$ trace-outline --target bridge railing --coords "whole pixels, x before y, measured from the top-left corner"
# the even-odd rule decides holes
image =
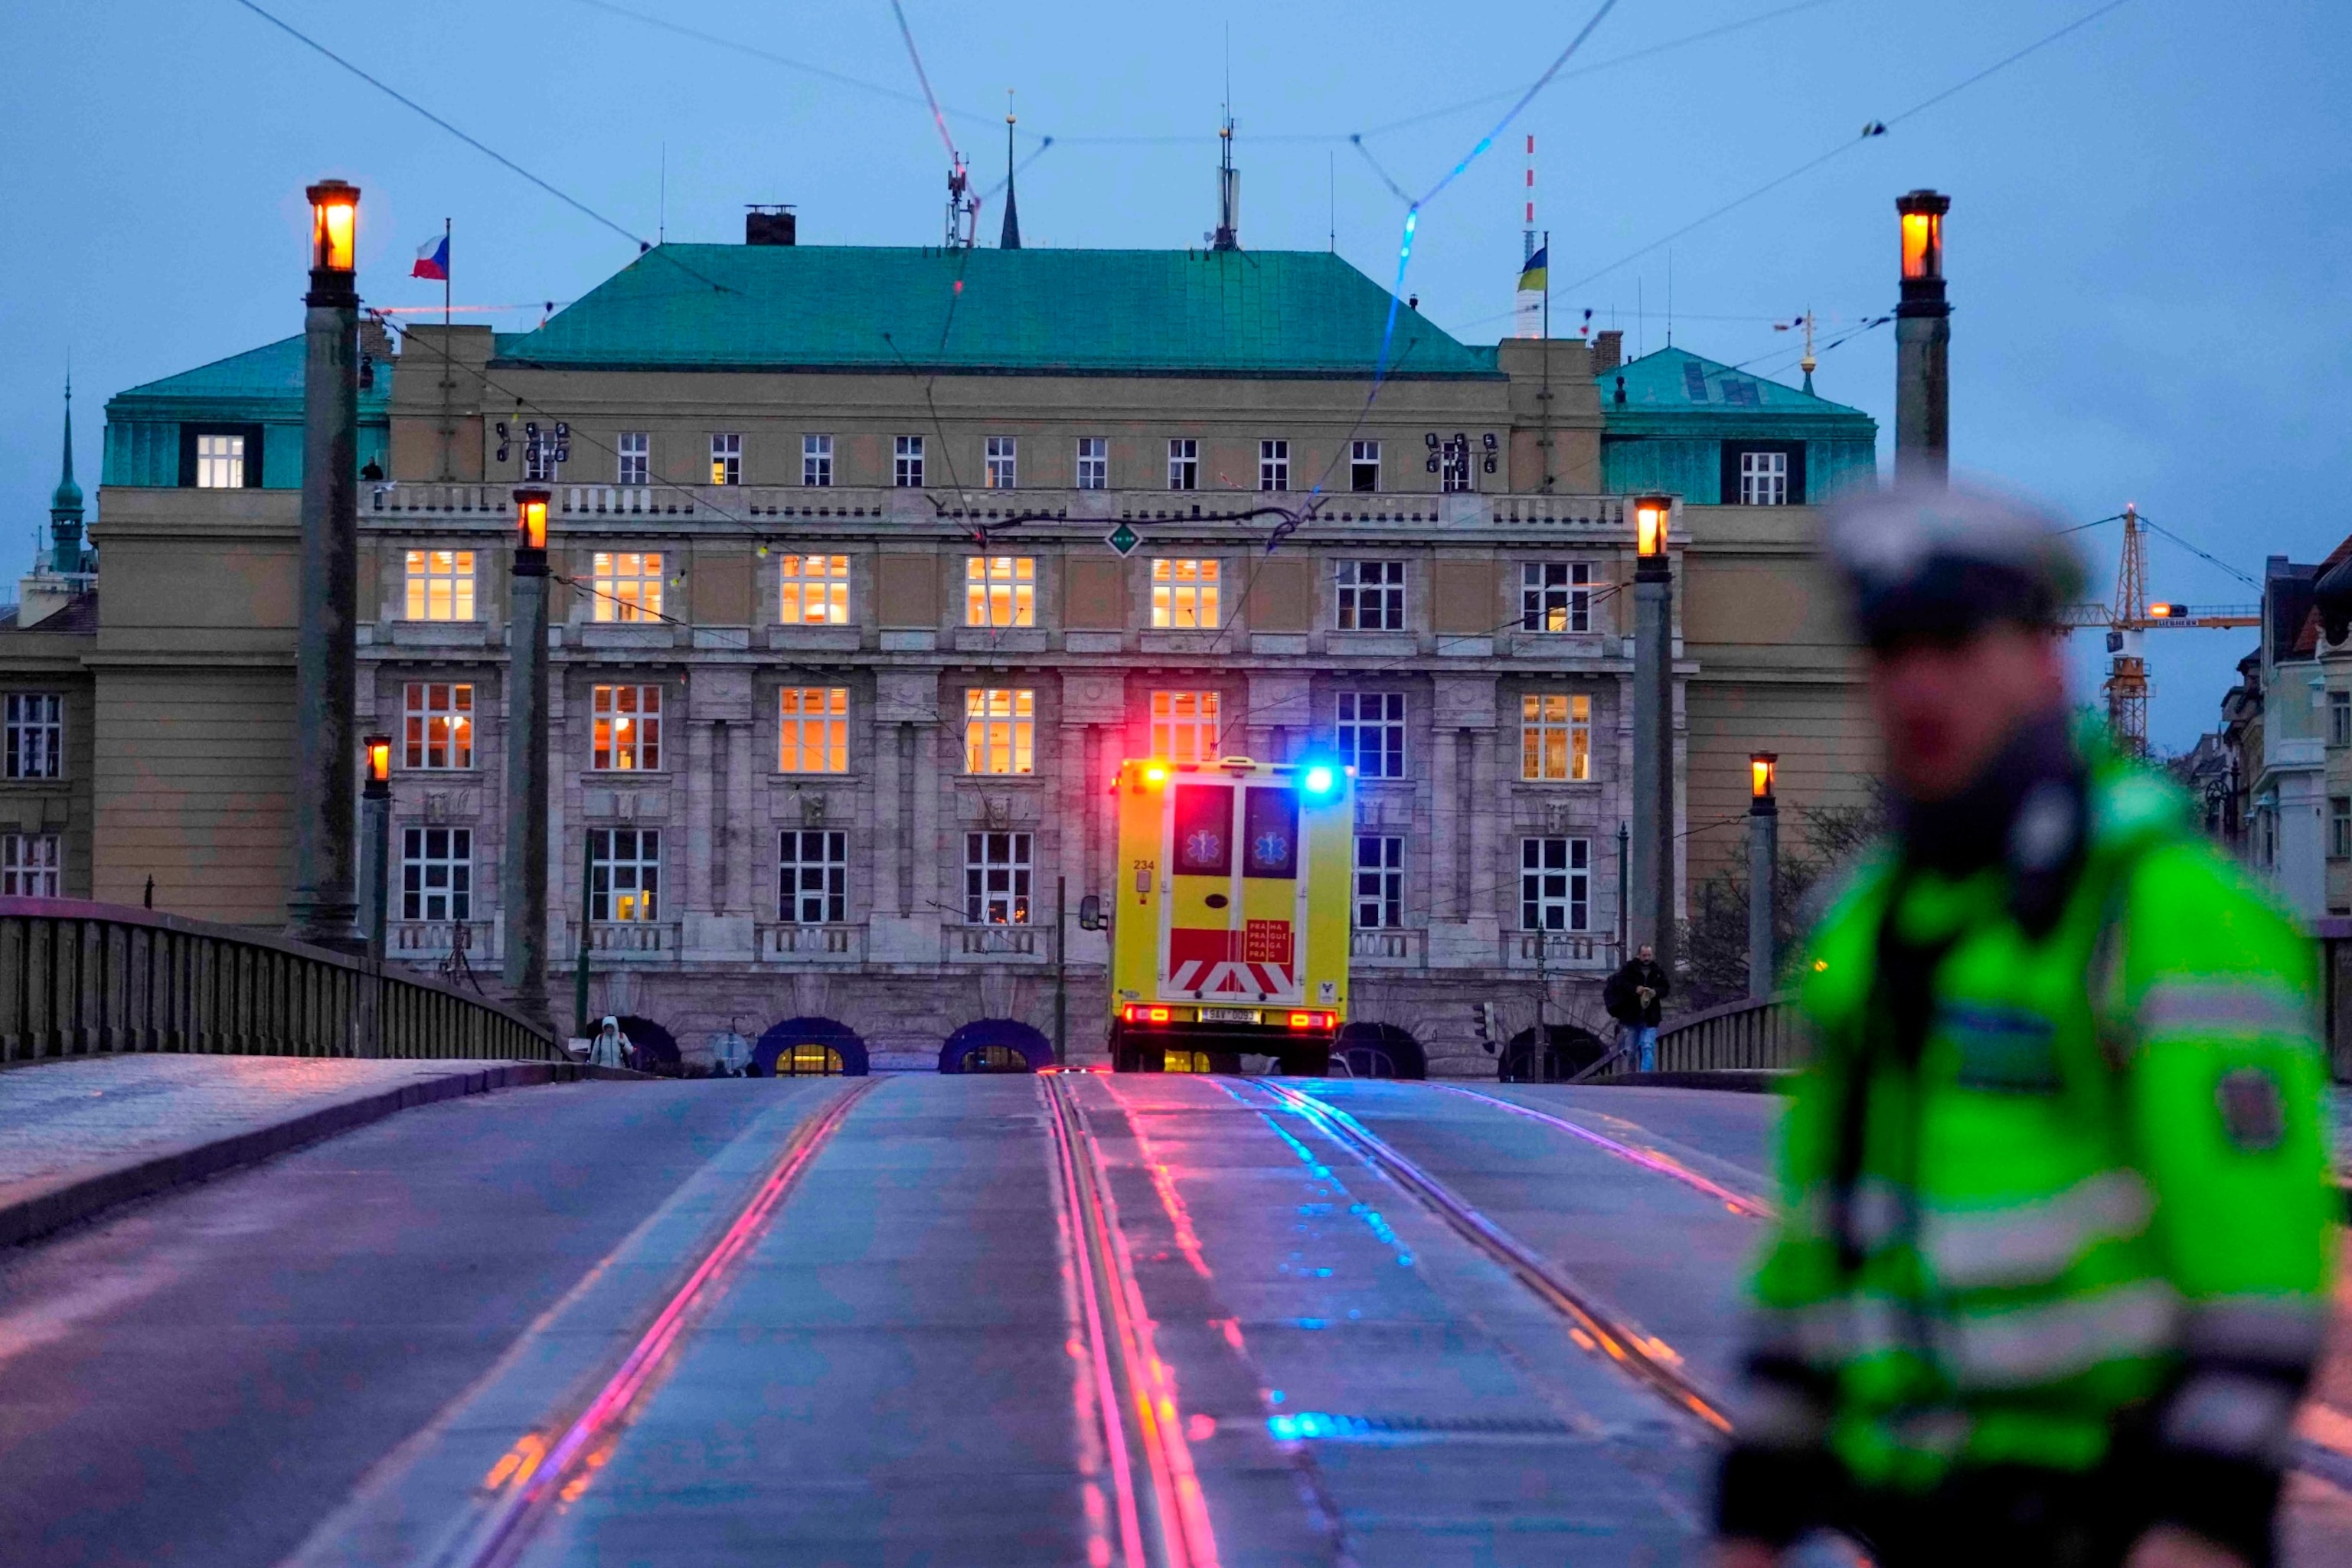
[[[0,897],[0,1063],[99,1054],[148,1052],[413,1058],[568,1059],[550,1035],[506,1007],[404,970],[244,930],[101,902]]]
[[[1682,1072],[1789,1068],[1802,1065],[1802,1030],[1792,994],[1782,992],[1761,1001],[1743,1000],[1667,1019],[1660,1029],[1655,1056],[1656,1070]],[[1592,1076],[1597,1079],[1622,1076],[1635,1069],[1633,1062],[1618,1057]]]

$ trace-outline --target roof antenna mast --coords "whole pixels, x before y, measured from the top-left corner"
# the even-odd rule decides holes
[[[1230,66],[1230,23],[1226,26],[1225,98],[1220,132],[1221,159],[1219,176],[1219,221],[1210,241],[1213,251],[1234,251],[1238,249],[1238,174],[1233,163],[1233,142],[1235,125],[1231,110]]]

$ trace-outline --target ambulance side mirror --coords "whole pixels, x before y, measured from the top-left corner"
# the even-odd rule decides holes
[[[1103,929],[1106,924],[1101,912],[1101,901],[1098,895],[1087,894],[1083,897],[1078,908],[1077,921],[1080,929],[1089,931]]]

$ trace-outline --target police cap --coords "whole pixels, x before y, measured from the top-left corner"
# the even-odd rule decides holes
[[[2084,566],[2054,517],[2011,498],[1959,488],[1903,487],[1855,496],[1832,507],[1827,526],[1826,552],[1850,592],[1860,632],[1872,647],[1885,649],[1910,642],[1956,642],[1994,624],[2053,626],[2084,588]]]

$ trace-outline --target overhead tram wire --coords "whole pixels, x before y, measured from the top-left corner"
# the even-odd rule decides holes
[[[601,226],[636,244],[640,255],[653,252],[719,293],[738,292],[694,269],[663,247],[659,247],[467,132],[251,0],[233,0],[236,4],[444,131]]]
[[[1943,102],[2128,3],[2128,0],[2110,0],[1958,81],[1885,120],[1868,121],[1858,137],[1843,142],[1664,235],[1561,287],[1561,292],[1570,292],[1660,248],[1839,157],[1864,142],[1887,134],[1895,126]]]

